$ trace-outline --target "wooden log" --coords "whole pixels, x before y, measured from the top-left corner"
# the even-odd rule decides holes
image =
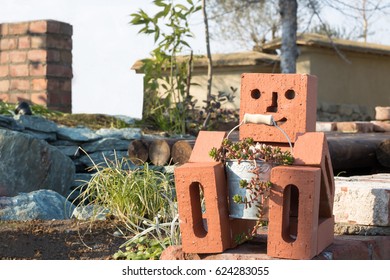
[[[326,135],[333,168],[334,170],[339,171],[354,169],[371,168],[375,167],[379,165],[376,154],[377,148],[382,141],[390,137],[390,134],[378,133],[347,134],[341,133],[333,134],[331,133]]]
[[[129,158],[134,164],[141,165],[148,160],[148,149],[146,144],[141,140],[134,140],[129,144],[128,149],[128,156]]]
[[[151,142],[149,148],[148,152],[150,161],[155,165],[158,166],[162,166],[168,163],[168,162],[170,158],[170,147],[167,141],[162,139],[158,139]]]
[[[381,165],[385,166],[390,168],[390,138],[381,142],[378,146],[376,150],[376,155],[377,159]]]
[[[191,155],[192,150],[192,146],[191,145],[188,141],[184,140],[179,140],[174,143],[171,150],[171,154],[172,160],[174,164],[181,164],[187,163]]]

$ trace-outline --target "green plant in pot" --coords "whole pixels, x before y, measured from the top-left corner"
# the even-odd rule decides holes
[[[237,142],[225,138],[220,148],[212,148],[209,154],[214,160],[219,161],[225,164],[229,197],[230,218],[253,220],[258,221],[251,234],[255,234],[257,229],[265,219],[267,212],[268,199],[272,184],[270,181],[270,172],[273,166],[282,165],[288,165],[292,164],[294,160],[290,151],[283,151],[280,147],[276,147],[269,145],[256,142],[251,138],[245,138]]]

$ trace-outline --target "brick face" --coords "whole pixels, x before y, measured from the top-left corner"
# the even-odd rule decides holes
[[[62,22],[51,20],[38,20],[29,22],[7,23],[0,24],[0,100],[7,102],[14,103],[22,101],[26,101],[66,112],[71,112],[71,92],[72,66],[72,38],[73,30],[71,25]]]
[[[0,80],[0,92],[7,92],[9,89],[9,80]],[[0,99],[1,101],[1,97]]]
[[[24,51],[12,51],[10,52],[9,53],[9,61],[12,63],[18,63],[25,62],[27,57],[27,53]]]
[[[11,84],[10,89],[13,90],[26,91],[30,89],[30,81],[25,79],[13,79],[12,81],[11,79]]]
[[[13,35],[26,34],[28,30],[28,22],[24,23],[17,23],[9,24],[8,28],[8,33]]]
[[[0,65],[0,78],[3,77],[7,77],[9,74],[8,65]]]
[[[32,61],[36,62],[39,61],[39,62],[46,61],[47,54],[47,50],[41,49],[36,49],[28,51],[28,55],[27,55],[29,60]]]
[[[28,65],[23,64],[21,65],[10,65],[10,73],[11,77],[17,77],[28,76],[29,71],[28,69]]]

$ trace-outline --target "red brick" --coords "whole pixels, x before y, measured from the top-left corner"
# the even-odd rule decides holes
[[[1,52],[0,53],[0,64],[8,64],[9,62],[9,52],[5,51]]]
[[[246,73],[242,75],[241,85],[240,114],[240,120],[242,121],[245,113],[272,115],[276,122],[281,121],[279,125],[287,134],[292,142],[295,141],[297,133],[315,131],[316,125],[316,104],[317,78],[314,76],[298,74],[268,74]],[[289,143],[282,132],[273,126],[261,124],[245,124],[240,127],[240,138],[251,137],[256,141],[268,142]]]
[[[7,77],[9,74],[9,69],[8,65],[0,65],[0,77]]]
[[[13,77],[17,77],[28,76],[28,65],[27,65],[21,64],[23,65],[10,65],[10,75]]]
[[[8,25],[10,24],[4,23],[2,24],[0,24],[0,35],[8,35]]]
[[[390,120],[390,106],[388,107],[381,107],[379,106],[375,107],[375,109],[376,114],[375,115],[375,120],[386,121],[386,120]]]
[[[0,101],[7,102],[8,104],[9,100],[8,102],[9,98],[9,94],[0,94]]]
[[[60,61],[65,64],[68,65],[72,65],[72,55],[71,51],[61,51],[61,59]]]
[[[16,49],[17,45],[17,39],[15,38],[2,38],[0,42],[0,50],[9,50]]]
[[[30,89],[30,82],[29,80],[17,79],[11,79],[10,84],[10,89],[13,90],[26,91]]]
[[[41,21],[36,21],[30,22],[29,31],[32,33],[46,33],[47,31],[47,21],[43,21],[43,20]]]
[[[7,92],[9,89],[9,80],[0,80],[0,92]]]
[[[294,161],[294,165],[301,165],[319,167],[321,168],[321,192],[320,213],[320,217],[325,217],[329,218],[332,217],[335,188],[333,169],[329,152],[329,150],[325,134],[322,132],[309,132],[298,136],[294,146],[293,152],[295,160]],[[310,149],[306,148],[310,146]]]
[[[48,101],[47,93],[44,91],[42,92],[36,93],[32,93],[31,95],[31,99],[30,99],[33,104],[35,104],[45,106],[47,105]]]
[[[48,73],[47,70],[47,64],[36,62],[38,63],[30,63],[29,68],[30,77],[31,76],[44,76]]]
[[[72,76],[72,69],[70,66],[66,66],[53,64],[48,64],[47,67],[47,75],[55,77],[64,77],[71,78]]]
[[[26,101],[30,100],[30,94],[28,93],[19,93],[15,94],[9,94],[9,101],[7,102],[12,103],[14,103],[15,104],[21,101]]]
[[[28,58],[30,61],[39,62],[45,62],[47,58],[47,50],[39,49],[35,49],[37,50],[32,50],[28,51]]]
[[[374,126],[372,123],[368,122],[337,122],[336,125],[337,127],[337,131],[341,132],[356,133],[366,133],[373,132],[374,130]]]
[[[42,48],[46,48],[46,36],[44,35],[40,35],[42,36],[32,36],[31,39],[31,48],[36,49]]]
[[[64,80],[60,82],[60,88],[62,91],[71,92],[72,88],[71,80],[67,79],[68,80]]]
[[[231,241],[229,220],[227,196],[225,173],[223,164],[215,162],[207,162],[205,163],[187,163],[175,169],[175,180],[177,192],[178,207],[180,218],[180,228],[182,235],[183,252],[187,253],[209,253],[222,252],[231,247]],[[199,191],[202,186],[206,211],[202,214]],[[207,222],[207,231],[203,223],[205,219]]]
[[[219,148],[221,145],[223,140],[226,136],[226,132],[210,131],[200,131],[197,138],[190,157],[189,162],[216,162],[209,155],[210,150],[214,147]]]
[[[31,45],[31,41],[30,36],[21,36],[20,38],[19,36],[18,43],[18,49],[29,49]]]
[[[32,85],[32,90],[34,91],[38,91],[47,90],[48,86],[48,80],[46,79],[40,78],[38,79],[33,79],[31,83]]]
[[[22,23],[13,23],[9,24],[8,29],[8,33],[14,35],[27,34],[28,30],[28,22],[24,22]]]
[[[273,184],[271,191],[269,206],[269,218],[267,254],[273,257],[293,259],[310,259],[320,253],[325,247],[330,245],[333,239],[333,225],[332,218],[324,219],[319,219],[320,188],[321,186],[321,169],[315,167],[293,166],[279,166],[272,169],[271,176],[271,180]],[[295,186],[298,190],[298,202],[293,199],[291,193],[287,191],[289,186]],[[296,235],[296,239],[292,238],[291,235]]]
[[[50,62],[60,62],[61,60],[61,55],[60,51],[54,50],[48,50],[47,55],[47,61]]]
[[[27,57],[27,53],[24,51],[12,51],[10,52],[9,53],[9,61],[12,63],[18,63],[25,62]]]

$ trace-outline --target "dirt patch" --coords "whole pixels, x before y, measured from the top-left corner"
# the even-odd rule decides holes
[[[94,222],[71,220],[29,221],[24,222],[6,221],[0,221],[0,259],[49,260],[105,260],[112,259],[113,254],[119,250],[120,245],[125,242],[125,237],[118,237],[115,233],[118,228],[112,221],[100,221]]]

